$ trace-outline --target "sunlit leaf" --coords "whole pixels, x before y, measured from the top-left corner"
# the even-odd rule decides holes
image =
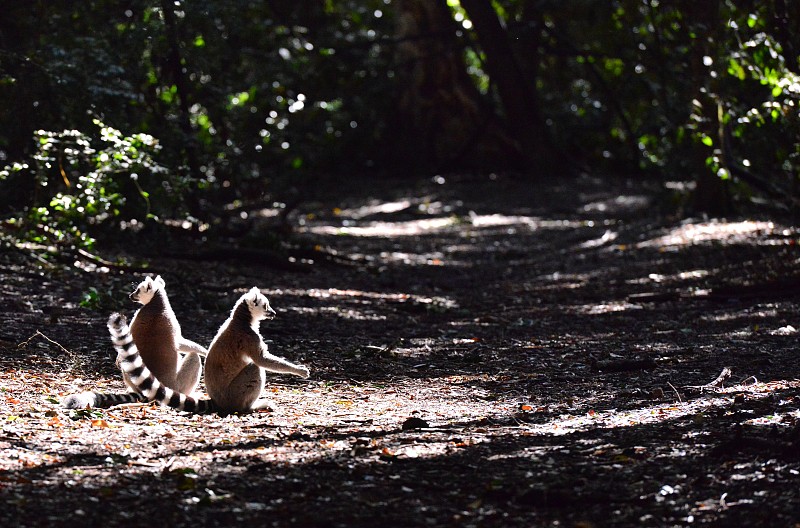
[[[731,58],[729,64],[728,72],[732,75],[740,80],[745,80],[746,74],[744,69],[735,59]]]

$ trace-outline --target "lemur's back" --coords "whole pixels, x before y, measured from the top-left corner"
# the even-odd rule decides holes
[[[138,310],[131,323],[131,333],[144,363],[161,382],[170,387],[174,387],[178,356],[178,343],[177,339],[180,334],[180,327],[162,288],[156,293],[151,301]]]

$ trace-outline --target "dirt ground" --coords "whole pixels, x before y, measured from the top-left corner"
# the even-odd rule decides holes
[[[75,263],[45,265],[20,252],[5,251],[0,258],[0,526],[234,526],[238,525],[351,527],[394,526],[796,526],[800,521],[799,365],[800,233],[787,221],[750,216],[725,220],[673,219],[663,213],[666,195],[621,181],[610,185],[587,179],[560,186],[530,185],[492,176],[375,185],[367,182],[303,205],[289,216],[295,240],[314,250],[298,253],[287,270],[258,258],[211,258],[200,244],[173,240],[133,247],[99,247],[101,257],[127,265],[106,267],[78,256]],[[273,352],[311,367],[309,380],[270,374],[265,394],[273,401],[273,410],[243,415],[192,415],[148,404],[69,412],[59,405],[63,396],[80,390],[124,391],[104,324],[111,311],[135,312],[127,295],[146,273],[162,274],[185,336],[207,345],[238,297],[253,285],[263,289],[279,316],[260,327]],[[267,237],[271,211],[251,211],[248,243]]]

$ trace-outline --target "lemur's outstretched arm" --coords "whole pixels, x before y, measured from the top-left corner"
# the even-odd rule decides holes
[[[203,357],[206,357],[208,353],[206,349],[197,343],[188,339],[181,337],[178,343],[178,351],[182,353],[195,353]]]

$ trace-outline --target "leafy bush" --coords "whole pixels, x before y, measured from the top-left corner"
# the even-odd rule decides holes
[[[149,192],[145,190],[140,182],[147,181],[148,187],[157,188],[157,181],[167,182],[167,170],[153,158],[160,148],[157,140],[150,135],[138,133],[129,136],[95,119],[97,130],[93,137],[78,130],[55,132],[40,130],[35,133],[36,149],[28,162],[16,162],[0,171],[0,187],[15,185],[29,179],[34,180],[34,191],[27,206],[17,215],[6,220],[7,226],[13,226],[19,240],[24,240],[44,245],[56,245],[70,247],[91,247],[94,242],[91,232],[110,220],[118,218],[125,212],[130,218],[143,221],[154,216]],[[161,202],[178,200],[178,196],[168,194],[161,188]],[[139,197],[138,203],[133,204],[129,197]]]

